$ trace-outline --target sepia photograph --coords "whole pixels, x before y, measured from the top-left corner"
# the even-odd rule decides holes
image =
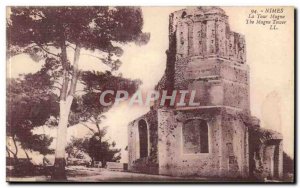
[[[230,182],[241,183],[295,183],[295,88],[295,8],[291,6],[202,6],[197,6],[6,6],[6,182],[77,182],[116,183],[120,182],[165,183],[183,182],[202,183]]]

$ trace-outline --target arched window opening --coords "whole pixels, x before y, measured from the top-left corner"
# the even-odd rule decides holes
[[[208,133],[208,126],[206,122],[206,121],[198,119],[194,120],[188,121],[183,125],[183,152],[188,154],[207,153],[209,152]]]
[[[148,155],[148,132],[147,125],[146,121],[142,119],[138,123],[139,138],[140,150],[140,158],[147,157]]]
[[[185,18],[187,15],[188,14],[184,11],[181,16],[181,18]]]

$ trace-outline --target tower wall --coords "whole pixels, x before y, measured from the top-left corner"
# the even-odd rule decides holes
[[[246,63],[245,52],[245,40],[243,36],[230,30],[227,17],[222,9],[213,7],[199,7],[180,10],[170,15],[169,34],[169,48],[167,52],[167,64],[165,73],[156,87],[157,91],[167,90],[169,95],[175,90],[196,90],[196,95],[193,101],[201,103],[197,106],[174,106],[170,105],[160,106],[160,98],[155,102],[149,113],[136,120],[129,125],[129,170],[136,172],[153,173],[175,176],[187,176],[216,177],[228,179],[228,177],[241,178],[282,178],[282,136],[278,133],[261,129],[258,120],[251,116],[250,109],[249,68]],[[141,158],[137,153],[139,149],[137,135],[137,122],[141,119],[145,119],[149,123],[150,145],[151,149],[149,156]],[[175,104],[181,99],[177,96]],[[185,101],[188,105],[189,94]]]
[[[157,120],[157,111],[151,111],[146,114],[135,120],[128,125],[128,148],[129,152],[128,163],[128,170],[134,172],[146,173],[151,174],[158,174],[158,150],[157,145],[158,141]],[[139,120],[144,120],[147,125],[147,135],[142,135],[143,137],[147,137],[147,148],[148,150],[146,157],[140,156],[140,142],[139,137],[140,139],[139,124]]]
[[[170,39],[174,39],[176,46],[176,50],[173,50],[174,60],[168,63],[165,76],[162,81],[173,80],[173,90],[196,90],[195,102],[200,102],[200,106],[193,107],[188,106],[189,95],[186,100],[187,105],[173,108],[158,109],[158,132],[159,174],[179,176],[192,176],[245,177],[249,175],[248,129],[240,117],[240,114],[250,114],[249,87],[249,68],[246,63],[245,54],[245,40],[243,36],[237,33],[231,31],[228,22],[228,18],[223,10],[215,7],[207,7],[203,8],[191,8],[178,11],[170,15],[170,29],[169,31]],[[190,154],[184,153],[183,142],[183,129],[191,119],[197,119],[206,121],[208,125],[208,136],[209,152],[205,153],[196,153]],[[163,88],[163,81],[158,87]],[[174,72],[173,75],[166,73]],[[169,66],[173,64],[176,66]]]
[[[246,63],[245,44],[244,36],[231,31],[228,22],[228,17],[222,9],[209,7],[204,8],[200,8],[184,9],[176,12],[170,15],[170,28],[169,32],[170,36],[174,35],[176,42],[175,62],[174,71],[174,90],[196,90],[196,102],[200,102],[200,106],[227,106],[236,108],[250,113],[249,80],[249,68]]]
[[[178,110],[162,109],[158,110],[158,132],[159,174],[177,176],[190,176],[213,177],[247,177],[249,174],[249,170],[248,133],[247,128],[239,118],[235,110],[229,109],[225,107],[215,107],[213,108],[192,109]],[[185,153],[184,151],[183,128],[189,120],[203,120],[207,122],[208,126],[208,153]]]
[[[159,174],[165,175],[178,176],[200,176],[204,177],[209,176],[219,176],[220,161],[219,156],[220,149],[219,148],[220,141],[217,136],[220,135],[219,129],[221,117],[216,115],[213,111],[204,111],[196,113],[196,111],[184,112],[166,109],[159,109],[158,112],[158,139],[159,167]],[[189,118],[184,116],[189,116],[193,118],[200,118],[207,119],[209,124],[209,136],[210,142],[209,149],[209,153],[198,153],[196,154],[184,153],[183,148],[183,142],[182,131],[184,124]]]

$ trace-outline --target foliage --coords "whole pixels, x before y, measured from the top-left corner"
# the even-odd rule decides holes
[[[68,157],[78,158],[78,156],[80,153],[81,152],[87,153],[88,143],[88,139],[84,138],[77,138],[73,136],[71,139],[71,140],[68,144],[66,148],[66,151],[68,155]]]
[[[8,40],[7,47],[9,50],[8,57],[22,53],[28,53],[34,61],[44,60],[54,66],[50,71],[50,82],[55,82],[50,86],[59,88],[59,113],[58,134],[57,139],[63,147],[57,147],[53,178],[57,180],[66,178],[64,156],[66,141],[65,135],[60,133],[64,133],[70,123],[70,106],[74,107],[74,96],[76,99],[76,89],[78,80],[85,77],[87,75],[92,76],[91,72],[89,73],[83,73],[78,68],[78,63],[82,48],[97,55],[90,54],[90,56],[97,58],[100,62],[110,67],[111,71],[115,71],[121,66],[121,62],[119,58],[123,53],[122,45],[129,42],[133,42],[139,45],[145,44],[148,42],[150,35],[142,32],[143,20],[141,9],[137,7],[91,7],[10,7],[9,11],[10,13],[7,22],[7,36]],[[87,92],[84,98],[78,100],[86,101],[95,96],[93,92]],[[74,59],[72,62],[68,59],[73,51]],[[95,121],[98,129],[98,125],[99,121]],[[97,113],[103,112],[101,108]],[[47,76],[47,71],[43,73]],[[82,114],[87,111],[81,111]],[[83,117],[79,114],[78,117]],[[85,109],[90,110],[90,108]]]
[[[294,172],[294,160],[285,152],[283,152],[283,172],[284,174],[291,173],[293,174]]]
[[[141,80],[131,80],[124,78],[120,76],[114,76],[111,72],[107,71],[103,73],[99,72],[86,71],[82,73],[81,78],[81,82],[84,86],[84,94],[80,96],[77,96],[73,103],[71,108],[72,112],[70,115],[70,119],[69,124],[73,125],[77,124],[81,122],[86,122],[90,121],[97,126],[101,123],[102,114],[110,109],[112,105],[108,106],[102,106],[99,101],[101,91],[110,90],[116,91],[119,90],[124,90],[128,92],[130,96],[134,94],[138,88],[141,83]],[[112,102],[113,105],[115,100],[116,95],[112,95],[108,97],[110,98],[106,98],[106,102]]]
[[[115,148],[116,144],[114,141],[110,143],[107,141],[103,141],[103,137],[101,134],[97,133],[95,133],[91,139],[90,137],[89,144],[88,154],[92,159],[92,161],[101,161],[104,167],[107,161],[112,162],[116,162],[120,160],[121,159],[121,155],[120,153],[121,149],[119,149]],[[106,134],[106,130],[102,130],[101,132],[105,132],[104,134]]]
[[[43,54],[44,58],[50,57],[61,58],[63,54],[54,52],[63,47],[62,43],[66,44],[67,47],[74,48],[74,45],[80,44],[84,48],[93,51],[97,50],[108,54],[105,58],[98,58],[101,62],[109,65],[113,69],[117,69],[121,62],[118,58],[124,53],[119,44],[123,44],[129,42],[134,42],[139,45],[147,43],[151,35],[142,32],[143,21],[141,9],[137,7],[57,7],[53,8],[45,7],[11,7],[11,13],[7,26],[8,47],[13,55],[21,53],[36,54]]]
[[[91,157],[92,161],[92,163],[95,161],[101,161],[103,165],[108,161],[113,162],[119,161],[121,158],[120,151],[122,150],[120,149],[115,148],[116,144],[114,141],[110,142],[108,141],[110,140],[103,140],[106,134],[106,132],[107,128],[103,128],[102,130],[101,128],[100,135],[97,131],[92,137],[88,138],[87,137],[83,138],[78,138],[72,137],[70,144],[69,142],[66,148],[66,152],[67,152],[69,157],[80,158],[80,153],[83,152],[87,154]]]
[[[52,116],[54,120],[58,115],[58,97],[54,94],[50,75],[43,73],[49,70],[49,65],[47,62],[41,70],[36,73],[26,75],[22,78],[14,79],[8,79],[7,92],[7,123],[7,135],[12,137],[19,141],[23,149],[27,149],[40,152],[42,154],[46,154],[53,153],[53,150],[48,148],[54,139],[44,134],[35,134],[31,131],[35,128],[47,124],[50,126],[56,126],[56,121],[49,122]]]

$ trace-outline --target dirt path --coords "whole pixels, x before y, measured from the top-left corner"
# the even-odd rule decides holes
[[[158,175],[140,174],[138,173],[126,172],[110,171],[106,169],[95,168],[75,167],[71,167],[69,168],[68,169],[68,180],[71,181],[76,181],[97,182],[164,182],[185,181],[206,181],[209,179],[205,178],[196,178],[198,179],[185,177],[186,178],[179,177],[175,177]]]

